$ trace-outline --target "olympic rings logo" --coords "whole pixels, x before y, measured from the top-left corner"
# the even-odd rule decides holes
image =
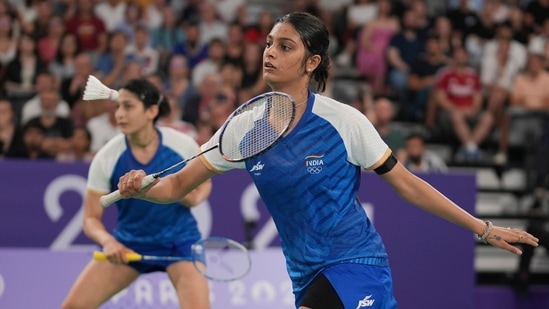
[[[312,167],[308,167],[307,170],[310,174],[319,174],[322,170],[322,166],[310,166]]]

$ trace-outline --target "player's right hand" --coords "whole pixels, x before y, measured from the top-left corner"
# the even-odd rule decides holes
[[[142,189],[141,186],[142,181],[146,174],[143,170],[131,170],[124,175],[119,179],[118,188],[120,193],[123,198],[131,198],[143,196],[150,187],[150,186]]]

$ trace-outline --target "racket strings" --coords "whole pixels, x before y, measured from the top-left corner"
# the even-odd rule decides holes
[[[288,96],[281,94],[272,94],[272,95],[260,97],[244,106],[227,122],[220,138],[220,150],[225,159],[232,161],[237,161],[252,157],[266,150],[285,134],[290,126],[295,114],[295,107],[293,101]]]

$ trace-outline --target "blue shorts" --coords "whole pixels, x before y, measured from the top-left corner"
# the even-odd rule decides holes
[[[185,260],[192,261],[191,251],[191,247],[198,239],[196,240],[188,240],[183,242],[179,242],[154,244],[119,241],[130,249],[142,255],[163,256],[171,256],[184,257],[180,260]],[[179,261],[167,261],[149,260],[145,261],[130,262],[128,265],[133,268],[141,274],[159,271],[165,272],[167,267],[172,264]]]
[[[300,295],[296,295],[296,306],[304,305],[314,308],[323,308],[322,304],[333,304],[338,303],[341,308],[346,308],[357,309],[361,308],[370,309],[397,309],[397,303],[393,294],[392,278],[390,268],[385,267],[360,264],[343,263],[333,265],[323,270],[318,277],[324,276],[330,285],[326,287],[326,283],[315,284],[315,279],[311,283]],[[320,289],[318,292],[313,289]],[[331,305],[334,308],[339,306]]]

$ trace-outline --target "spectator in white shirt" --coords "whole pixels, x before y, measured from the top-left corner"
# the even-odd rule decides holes
[[[228,29],[227,24],[223,22],[218,19],[216,14],[216,10],[213,4],[207,1],[203,1],[199,6],[200,18],[199,26],[200,30],[200,40],[199,38],[201,44],[207,44],[214,38],[219,38],[223,40],[227,39]]]
[[[109,100],[105,100],[93,102],[100,105],[102,101],[104,105],[105,103],[106,112],[92,118],[88,121],[86,126],[92,137],[91,142],[91,150],[94,154],[113,137],[120,132],[118,125],[115,118],[116,106],[116,102]]]
[[[108,32],[115,30],[118,25],[124,22],[125,18],[126,7],[126,3],[122,0],[104,0],[95,5],[94,10],[96,16],[102,20]]]
[[[158,70],[159,56],[158,51],[150,46],[149,41],[150,34],[149,33],[149,29],[144,25],[136,25],[134,32],[134,43],[128,46],[126,50],[126,56],[129,61],[136,61],[142,64],[142,75],[147,76],[154,73]]]
[[[36,90],[37,94],[28,101],[24,103],[22,108],[20,120],[21,124],[26,124],[29,120],[41,115],[43,111],[40,102],[40,94],[44,92],[53,90],[58,91],[55,78],[51,73],[46,72],[38,74],[36,81]],[[67,102],[61,99],[60,99],[55,110],[55,115],[64,118],[68,118],[70,114],[70,108]]]

